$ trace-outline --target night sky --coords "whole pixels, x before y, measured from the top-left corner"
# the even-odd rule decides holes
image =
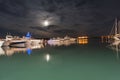
[[[32,35],[36,37],[52,37],[61,36],[61,37],[66,35],[70,36],[75,37],[83,35],[94,36],[106,35],[109,34],[113,24],[116,17],[119,18],[120,16],[120,0],[0,0],[0,35],[2,36],[8,34],[6,33],[10,33],[14,35],[25,35],[25,33],[30,32],[31,32]],[[45,20],[49,21],[50,24],[48,26],[44,26],[43,23]]]

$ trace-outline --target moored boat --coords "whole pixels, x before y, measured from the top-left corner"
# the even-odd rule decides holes
[[[16,41],[12,41],[9,46],[12,47],[26,47],[26,41],[22,40],[17,41],[15,40]]]
[[[3,46],[3,45],[5,41],[4,40],[0,40],[0,47]]]
[[[120,25],[118,24],[119,22],[117,19],[116,17],[115,22],[112,29],[110,35],[113,37],[109,40],[110,44],[111,45],[115,45],[115,46],[120,44]]]

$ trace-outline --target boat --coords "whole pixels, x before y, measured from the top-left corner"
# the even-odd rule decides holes
[[[53,38],[47,41],[47,43],[51,46],[62,46],[63,45],[67,46],[76,42],[76,39],[74,38],[70,38],[72,37],[65,36],[64,38],[56,37],[58,38]]]
[[[76,38],[73,38],[66,36],[64,38],[56,37],[58,38],[53,38],[47,41],[49,42],[47,43],[51,42],[49,43],[53,42],[51,43],[55,42],[53,43],[64,42],[69,42],[74,41],[72,42],[76,41]]]
[[[0,49],[0,56],[5,55],[5,52],[1,46]]]
[[[9,41],[13,40],[13,36],[11,35],[6,35],[6,36],[5,40],[8,41]]]
[[[5,41],[4,40],[0,40],[0,47],[3,46],[3,45]]]
[[[31,38],[31,34],[28,32],[25,37],[26,39],[26,45],[28,46],[32,46],[30,45],[35,46],[41,44],[43,44],[44,40],[42,39],[37,39]]]
[[[5,38],[10,41],[8,42],[10,43],[9,46],[12,47],[28,47],[32,45],[33,46],[40,44],[44,43],[43,42],[43,39],[35,39],[31,38],[31,35],[29,31],[24,38],[13,38],[9,36]],[[10,39],[9,40],[9,38],[10,38]]]
[[[120,44],[120,27],[118,23],[119,22],[116,17],[115,22],[111,31],[110,35],[112,36],[109,42],[112,44],[110,45],[115,45],[118,44],[116,45]]]
[[[5,46],[16,47],[25,47],[26,39],[17,37],[13,37],[12,35],[6,35],[5,41],[3,45],[5,48]]]
[[[31,38],[31,36],[30,32],[27,32],[26,36],[24,36],[21,38],[17,36],[14,37],[10,35],[6,35],[5,44],[4,42],[3,46],[18,47],[28,47],[32,45],[33,46],[40,44],[41,44],[45,41],[42,39],[37,39]]]
[[[66,36],[62,39],[65,41],[76,41],[76,38],[72,38],[68,36]]]
[[[11,41],[9,46],[12,47],[26,47],[26,40],[13,40]]]

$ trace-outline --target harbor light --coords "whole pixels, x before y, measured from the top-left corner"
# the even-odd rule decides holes
[[[77,42],[80,44],[88,44],[88,36],[80,36],[82,37],[78,37]]]

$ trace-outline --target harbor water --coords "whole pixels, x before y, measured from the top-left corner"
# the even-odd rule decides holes
[[[27,49],[27,51],[23,49],[20,50],[22,51],[18,51],[15,48],[11,50],[16,50],[16,51],[11,52],[11,54],[7,54],[7,52],[10,52],[10,48],[9,47],[9,51],[6,51],[2,47],[3,52],[2,52],[1,51],[0,62],[0,80],[120,80],[120,65],[119,52],[115,52],[117,51],[112,48],[111,49],[108,45],[110,44],[104,42],[102,43],[100,39],[90,39],[92,40],[88,40],[88,42],[81,44],[83,43],[76,43],[69,45],[62,45],[58,46],[52,45],[53,46],[48,45],[44,45],[44,47],[36,49]],[[4,53],[3,53],[4,51],[6,52]]]

